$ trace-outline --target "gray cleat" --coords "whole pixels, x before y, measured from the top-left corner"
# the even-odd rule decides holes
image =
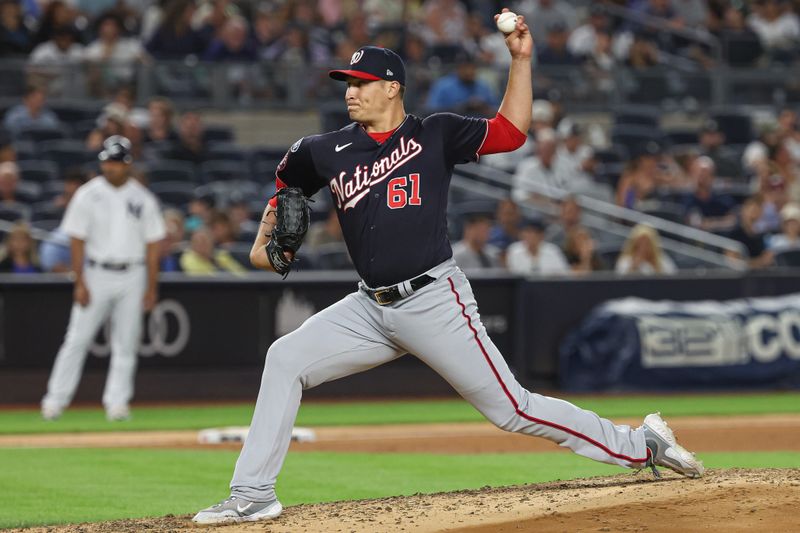
[[[193,522],[200,524],[220,524],[246,522],[251,522],[276,518],[281,514],[283,507],[277,499],[267,502],[251,502],[235,496],[231,496],[221,502],[198,512],[193,518]]]
[[[701,478],[705,470],[703,464],[694,455],[678,444],[672,431],[658,413],[646,415],[643,425],[647,447],[649,451],[650,457],[646,465],[652,469],[656,478],[660,477],[656,466],[666,467],[678,473],[691,478]]]

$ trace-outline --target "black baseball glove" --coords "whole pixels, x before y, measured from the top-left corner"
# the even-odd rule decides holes
[[[267,257],[276,272],[286,277],[291,269],[293,261],[286,258],[283,252],[290,252],[296,254],[309,227],[310,215],[308,200],[304,195],[302,189],[287,187],[277,191],[277,222],[271,234],[271,239],[266,246]]]

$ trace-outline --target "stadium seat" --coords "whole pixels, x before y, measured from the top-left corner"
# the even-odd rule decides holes
[[[208,152],[208,160],[233,161],[242,162],[248,160],[248,155],[244,149],[237,145],[229,143],[215,143],[210,145]]]
[[[96,104],[95,105],[83,103],[79,104],[61,104],[51,105],[50,108],[64,124],[72,124],[88,120],[95,120],[102,112],[102,105]]]
[[[56,218],[50,219],[35,220],[31,222],[31,226],[44,231],[51,232],[58,228],[61,222],[61,218]]]
[[[200,171],[202,182],[207,183],[215,181],[248,180],[250,176],[249,168],[244,162],[211,160],[200,165]]]
[[[779,266],[786,267],[800,267],[800,250],[796,249],[788,250],[779,251],[775,253],[775,264]]]
[[[642,108],[640,111],[632,110],[619,111],[615,113],[614,120],[614,124],[622,124],[639,125],[657,129],[659,128],[659,112],[657,108],[649,109]]]
[[[221,125],[207,125],[204,129],[203,137],[204,141],[209,143],[218,142],[234,142],[234,135],[232,127]]]
[[[748,144],[757,137],[750,116],[743,113],[731,112],[720,113],[713,113],[711,117],[718,125],[720,130],[725,134],[726,144]]]
[[[40,143],[39,151],[43,160],[54,162],[62,173],[72,168],[80,168],[85,164],[96,160],[97,154],[87,151],[85,145],[82,141],[64,139],[62,140],[51,140]]]
[[[161,202],[164,207],[175,207],[184,210],[195,196],[195,187],[193,183],[185,181],[164,181],[149,184],[149,188]]]
[[[52,219],[59,219],[63,216],[64,208],[58,206],[53,203],[51,199],[47,201],[41,201],[31,206],[32,207],[31,220],[35,222],[36,221]]]
[[[656,141],[654,142],[663,143],[663,136],[660,130],[645,126],[628,124],[617,124],[612,128],[611,138],[613,145],[623,145],[632,158],[642,152],[644,146],[649,142]]]
[[[146,175],[150,184],[165,182],[178,182],[195,183],[199,182],[199,173],[194,165],[189,162],[177,160],[168,160],[157,160],[147,165]]]
[[[250,243],[238,242],[226,246],[227,250],[230,254],[240,265],[249,270],[255,270],[250,261],[250,253],[252,246]]]
[[[22,203],[29,204],[39,201],[42,194],[42,188],[41,184],[32,181],[20,180],[17,185],[17,195]]]
[[[40,143],[44,141],[50,141],[54,140],[65,139],[69,137],[69,129],[65,127],[56,128],[38,127],[29,127],[21,130],[18,135],[18,139],[30,141],[34,143]]]
[[[648,202],[643,208],[639,209],[642,213],[680,224],[684,224],[684,217],[683,219],[684,210],[680,205],[669,202],[665,202]]]
[[[671,145],[697,145],[698,141],[698,134],[697,130],[689,128],[674,128],[666,131],[665,136]]]
[[[0,219],[9,222],[14,222],[22,220],[26,221],[30,220],[31,210],[29,206],[19,203],[4,203],[0,205]]]
[[[614,245],[599,245],[596,250],[597,254],[608,267],[610,270],[614,270],[618,258],[622,250],[620,245],[612,244]]]
[[[18,164],[21,179],[29,182],[41,183],[55,180],[59,178],[59,170],[57,165],[51,161],[37,160],[20,160]]]

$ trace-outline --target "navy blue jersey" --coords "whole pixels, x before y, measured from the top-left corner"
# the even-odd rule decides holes
[[[303,138],[292,146],[278,167],[276,175],[286,186],[302,188],[308,197],[324,187],[329,188],[336,206],[345,241],[359,275],[371,287],[387,286],[417,276],[451,257],[452,253],[448,238],[446,217],[448,190],[454,165],[475,160],[487,133],[487,121],[439,112],[424,119],[409,115],[391,136],[380,145],[359,125],[354,123],[337,131]]]

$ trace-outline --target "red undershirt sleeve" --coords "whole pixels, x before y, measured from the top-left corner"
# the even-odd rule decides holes
[[[286,185],[281,179],[276,177],[276,192],[281,189],[286,187]],[[273,196],[269,201],[269,205],[274,208],[277,209],[277,196]]]
[[[478,151],[478,155],[484,155],[496,153],[507,152],[515,150],[523,145],[527,138],[526,134],[518,130],[516,126],[505,117],[498,112],[494,118],[487,120],[487,135],[482,145]]]

